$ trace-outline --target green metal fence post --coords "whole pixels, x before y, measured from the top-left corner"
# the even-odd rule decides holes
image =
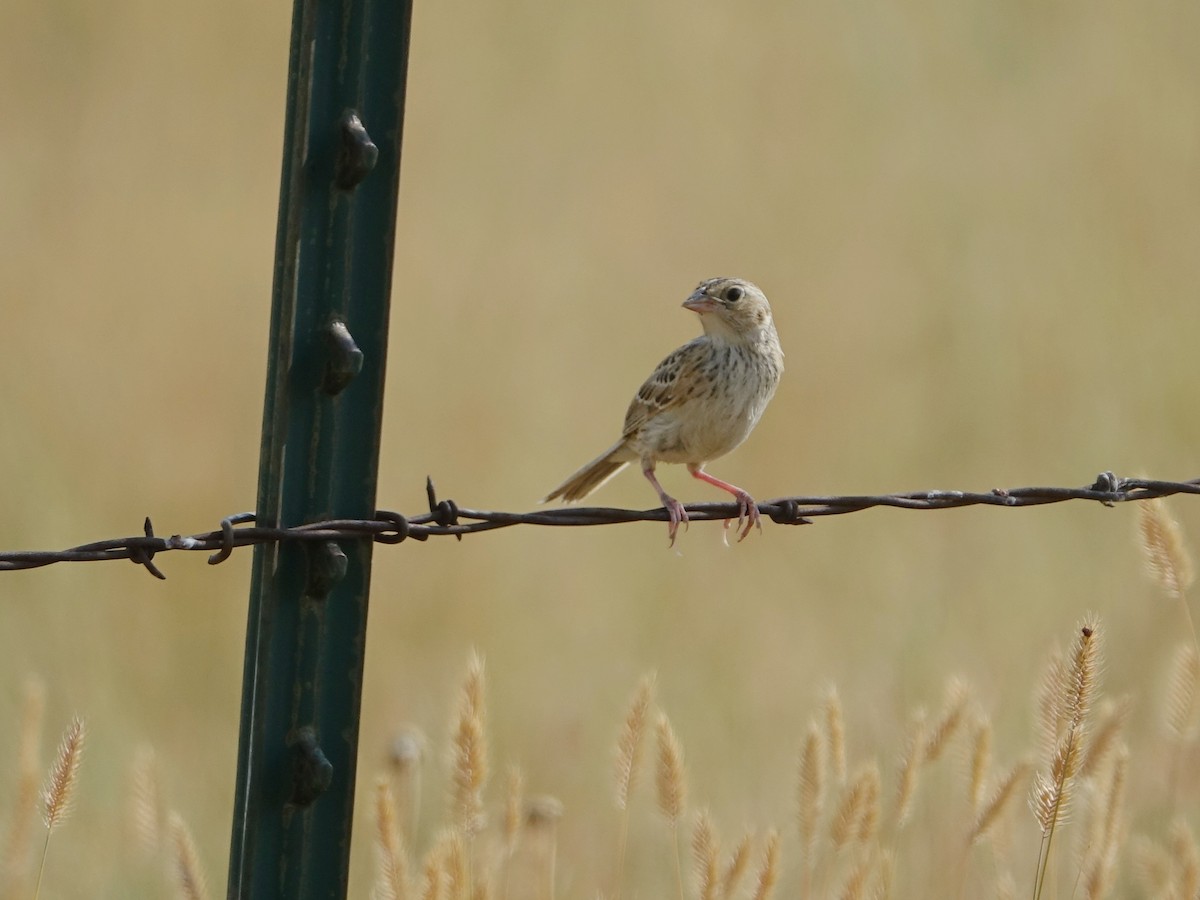
[[[329,518],[371,518],[374,513],[411,7],[411,0],[295,0],[290,54],[285,138],[257,509],[258,524],[283,527]],[[270,544],[256,547],[248,623],[228,897],[250,900],[344,898],[347,884],[372,543],[366,538],[323,544]]]

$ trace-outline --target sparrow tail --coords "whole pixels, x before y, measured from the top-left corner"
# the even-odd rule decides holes
[[[623,439],[598,457],[581,468],[540,502],[546,503],[561,498],[567,502],[579,500],[587,496],[623,469],[632,459]]]

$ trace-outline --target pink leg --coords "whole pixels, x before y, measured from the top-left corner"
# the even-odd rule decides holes
[[[689,520],[686,511],[681,503],[667,494],[655,476],[654,461],[643,461],[643,473],[653,486],[661,502],[667,511],[669,518],[669,530],[670,546],[674,545],[678,528],[681,522],[686,526]]]
[[[747,536],[752,528],[756,527],[761,531],[760,513],[754,501],[747,492],[731,484],[704,472],[701,465],[688,465],[688,470],[693,476],[733,495],[737,500],[739,511],[736,530],[741,531],[738,538],[739,542]],[[746,524],[742,527],[743,519]]]

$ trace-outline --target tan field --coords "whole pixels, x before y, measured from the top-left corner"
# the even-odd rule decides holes
[[[917,0],[895,3],[449,3],[415,8],[379,506],[418,514],[427,474],[459,505],[522,512],[615,439],[629,397],[655,364],[700,327],[680,304],[702,277],[739,274],[770,296],[788,367],[772,405],[748,442],[709,469],[759,497],[1088,484],[1103,470],[1177,480],[1200,476],[1197,347],[1200,323],[1200,5],[1182,0],[1129,4]],[[365,899],[376,886],[376,776],[390,775],[416,896],[430,896],[423,865],[450,872],[440,896],[605,897],[1033,897],[1044,833],[1028,800],[1044,803],[1054,746],[1074,734],[1069,816],[1055,828],[1041,897],[1194,897],[1200,878],[1197,716],[1176,653],[1193,641],[1180,601],[1146,576],[1135,508],[1074,503],[1045,508],[859,512],[796,529],[771,525],[726,549],[718,523],[694,523],[671,550],[661,522],[585,529],[532,527],[376,548],[350,896]],[[160,534],[201,532],[254,505],[291,9],[287,3],[6,3],[0,11],[0,376],[0,549],[48,549],[137,532],[148,513]],[[70,817],[52,834],[41,897],[192,897],[163,863],[189,841],[214,898],[225,889],[251,551],[213,569],[201,554],[161,556],[165,583],[126,563],[74,564],[0,576],[0,799],[1,897],[30,897],[45,832],[21,787],[45,772],[75,712],[88,723]],[[657,673],[626,819],[613,763],[636,687]],[[588,501],[623,508],[657,505],[644,478],[627,470]],[[419,778],[387,761],[395,737],[417,727],[427,740]],[[660,469],[665,488],[686,502],[725,499],[675,466]],[[1099,620],[1084,704],[1073,668],[1088,612]],[[28,679],[45,685],[39,748],[22,731]],[[480,727],[489,771],[451,755],[451,736]],[[484,714],[459,697],[473,652],[483,658]],[[1200,500],[1171,500],[1189,550],[1200,540]],[[1038,703],[1045,662],[1056,644],[1065,655],[1055,702]],[[748,834],[746,872],[726,893],[729,859]]]

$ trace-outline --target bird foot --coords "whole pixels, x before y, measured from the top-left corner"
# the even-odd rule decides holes
[[[738,542],[743,541],[753,528],[757,528],[761,532],[761,517],[756,503],[748,493],[738,490],[734,495],[738,504],[739,513],[735,530],[739,533]],[[728,519],[724,525],[728,527]]]
[[[679,527],[681,523],[687,528],[689,523],[689,518],[686,510],[682,504],[674,498],[664,494],[661,499],[669,517],[669,527],[668,532],[671,548],[674,545]]]

